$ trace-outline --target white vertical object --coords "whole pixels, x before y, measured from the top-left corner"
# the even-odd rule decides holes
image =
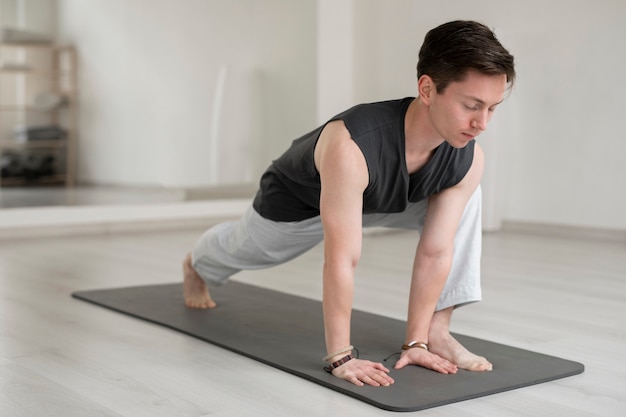
[[[223,98],[227,69],[227,65],[222,65],[219,69],[217,77],[211,120],[211,124],[209,138],[209,180],[211,184],[218,184],[219,162],[219,130],[222,114]]]
[[[16,101],[15,105],[19,107],[23,106],[27,106],[26,93],[26,78],[25,74],[20,74],[15,77],[16,85]],[[26,25],[26,17],[25,4],[24,0],[17,0],[16,7],[16,26],[20,29],[24,29]],[[27,127],[27,115],[25,111],[18,111],[16,114],[17,116],[15,120],[17,125],[12,128],[21,127]],[[23,47],[16,50],[16,56],[17,62],[26,64],[26,51]]]
[[[353,105],[354,97],[354,0],[319,0],[318,5],[317,56],[318,60],[317,114],[318,123],[323,123],[336,114]]]
[[[482,227],[484,231],[496,231],[500,229],[502,224],[502,204],[499,198],[502,198],[503,192],[498,188],[502,185],[501,177],[502,173],[499,167],[499,161],[502,153],[499,149],[498,140],[503,140],[503,138],[497,138],[497,123],[495,117],[489,124],[487,130],[480,135],[477,139],[485,154],[485,166],[483,176],[481,183],[483,200],[482,221]]]

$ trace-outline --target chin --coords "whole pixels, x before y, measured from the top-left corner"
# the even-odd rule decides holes
[[[473,139],[469,139],[461,140],[454,141],[446,140],[447,143],[454,148],[461,149],[465,147],[471,142],[475,140],[474,137]]]

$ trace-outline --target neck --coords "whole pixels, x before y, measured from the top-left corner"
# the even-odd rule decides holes
[[[407,153],[429,155],[436,148],[445,141],[435,130],[430,119],[429,108],[418,97],[412,101],[407,110],[405,118],[405,137]]]

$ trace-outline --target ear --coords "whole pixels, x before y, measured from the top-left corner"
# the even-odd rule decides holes
[[[434,82],[430,76],[426,75],[422,75],[418,80],[418,93],[420,98],[424,104],[429,105],[432,97],[436,92],[436,87]]]

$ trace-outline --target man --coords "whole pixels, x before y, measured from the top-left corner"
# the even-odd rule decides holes
[[[419,54],[417,97],[356,106],[333,118],[326,124],[294,141],[292,145],[264,174],[252,206],[239,221],[220,224],[207,231],[184,261],[184,293],[186,305],[192,308],[212,308],[216,305],[209,295],[206,284],[221,284],[239,270],[269,267],[292,259],[324,240],[323,309],[328,366],[324,369],[357,385],[387,386],[394,382],[382,364],[352,357],[350,326],[355,268],[361,255],[362,228],[372,226],[410,228],[420,232],[412,274],[406,335],[396,370],[408,365],[419,365],[445,374],[454,373],[460,368],[475,371],[491,370],[492,366],[487,360],[468,351],[449,334],[449,324],[454,307],[480,300],[481,197],[479,184],[483,170],[483,152],[474,139],[485,129],[495,109],[503,100],[515,77],[514,59],[486,26],[473,21],[454,21],[442,25],[428,32]]]

